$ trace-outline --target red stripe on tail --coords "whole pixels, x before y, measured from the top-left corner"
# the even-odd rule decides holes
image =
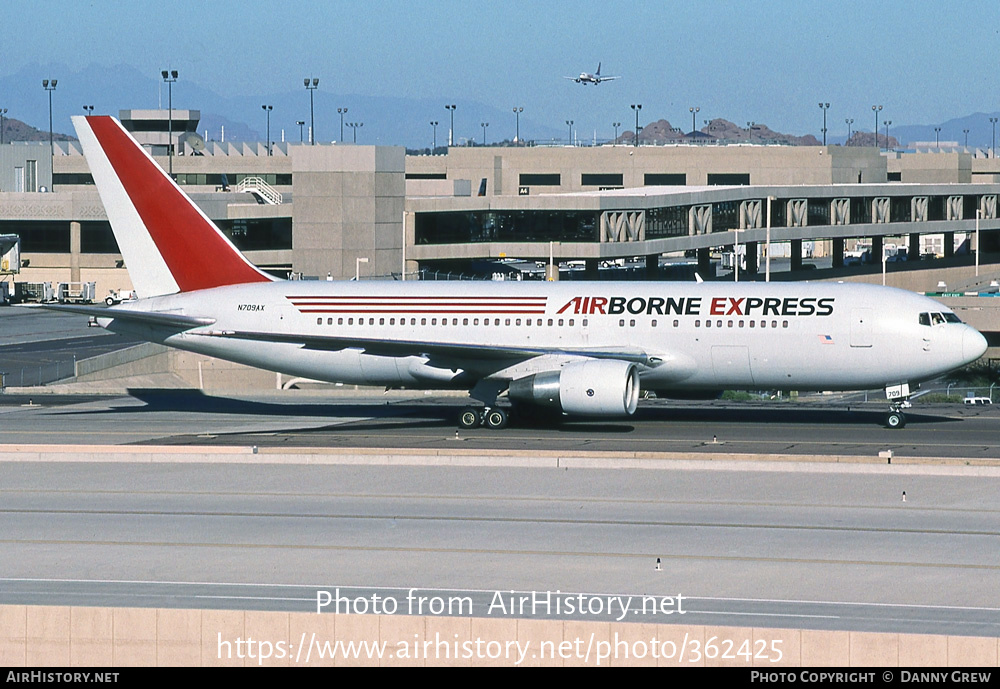
[[[95,135],[181,291],[185,292],[228,285],[270,281],[269,277],[256,269],[233,247],[216,227],[201,214],[193,204],[112,118],[95,116],[86,118]],[[142,266],[128,266],[132,269],[142,270]]]

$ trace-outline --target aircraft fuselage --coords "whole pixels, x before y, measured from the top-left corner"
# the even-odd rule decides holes
[[[109,327],[178,348],[312,379],[354,384],[467,388],[471,379],[509,380],[557,368],[581,357],[573,351],[629,348],[649,356],[638,369],[644,389],[745,389],[846,390],[876,388],[931,379],[980,357],[986,342],[976,330],[957,321],[949,309],[928,298],[905,291],[860,284],[798,283],[680,283],[662,282],[462,283],[440,283],[291,281],[222,287],[142,300],[126,307],[216,319],[213,325],[178,333],[116,320]],[[476,343],[483,351],[528,348],[550,352],[533,358],[448,356],[433,352],[396,355],[381,346],[318,346],[291,342],[258,341],[227,337],[225,333],[264,332],[290,336],[432,343],[439,345]],[[951,322],[931,323],[920,314],[950,314]]]

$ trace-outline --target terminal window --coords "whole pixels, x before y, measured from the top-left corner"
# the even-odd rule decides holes
[[[686,185],[686,173],[646,173],[644,176],[644,185],[649,186],[682,186]]]
[[[20,238],[21,253],[70,253],[70,231],[69,222],[19,221],[13,222],[0,223],[0,234],[18,234]]]
[[[708,185],[750,185],[750,173],[708,173],[707,180]]]
[[[519,185],[526,186],[557,186],[561,185],[561,175],[558,173],[523,173],[519,175]]]
[[[87,254],[118,254],[120,251],[109,222],[105,221],[85,221],[81,223],[81,252]]]
[[[424,180],[442,180],[447,179],[447,173],[418,173],[405,173],[405,179]]]
[[[623,186],[623,174],[619,173],[583,173],[581,176],[581,186]]]

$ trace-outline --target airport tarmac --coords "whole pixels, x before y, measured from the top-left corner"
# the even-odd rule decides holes
[[[496,467],[0,462],[0,561],[4,562],[0,603],[314,611],[320,590],[369,606],[392,599],[398,615],[411,611],[408,590],[429,600],[469,600],[456,614],[732,626],[1000,636],[1000,511],[996,505],[1000,473],[954,476],[902,471],[913,467],[839,465],[836,471],[761,471],[754,465],[667,469],[657,471]],[[672,600],[667,613],[641,609],[642,596]],[[527,608],[510,610],[511,594],[531,600]],[[577,601],[573,610],[554,608],[556,599]]]
[[[644,400],[632,419],[578,420],[555,425],[515,426],[499,432],[482,429],[456,431],[456,418],[465,400],[461,397],[436,397],[417,392],[339,394],[334,396],[320,391],[289,391],[241,395],[206,394],[196,390],[136,390],[129,396],[0,394],[0,417],[4,444],[142,444],[203,446],[226,445],[270,447],[553,450],[577,452],[686,452],[706,455],[761,454],[878,457],[880,452],[891,450],[896,457],[937,457],[982,460],[1000,460],[1000,445],[996,441],[1000,407],[917,403],[907,414],[909,421],[905,429],[887,429],[881,424],[886,403],[854,401],[850,398],[814,396],[807,401],[738,403]]]

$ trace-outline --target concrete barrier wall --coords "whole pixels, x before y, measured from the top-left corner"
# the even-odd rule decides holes
[[[276,464],[434,466],[491,466],[500,467],[620,469],[670,469],[731,470],[744,467],[746,462],[754,462],[758,471],[801,471],[817,473],[836,472],[976,476],[1000,477],[1000,460],[987,458],[893,456],[890,460],[878,455],[804,455],[730,453],[721,458],[708,453],[690,452],[635,452],[631,451],[595,453],[551,450],[524,450],[353,448],[349,449],[234,446],[155,446],[0,444],[0,462],[56,462]]]
[[[152,343],[143,343],[127,348],[76,361],[76,376],[80,382],[102,380],[129,375],[137,375],[160,372],[166,364],[166,357],[160,360],[156,360],[157,355],[164,355],[169,350],[164,346]]]
[[[615,666],[734,666],[760,669],[801,666],[938,667],[997,667],[1000,639],[994,638],[776,629],[539,620],[233,611],[0,605],[0,666],[122,667],[127,666],[287,666],[300,665],[351,666],[445,665],[546,666],[598,665]],[[367,642],[367,650],[355,646],[355,652],[336,643]]]

